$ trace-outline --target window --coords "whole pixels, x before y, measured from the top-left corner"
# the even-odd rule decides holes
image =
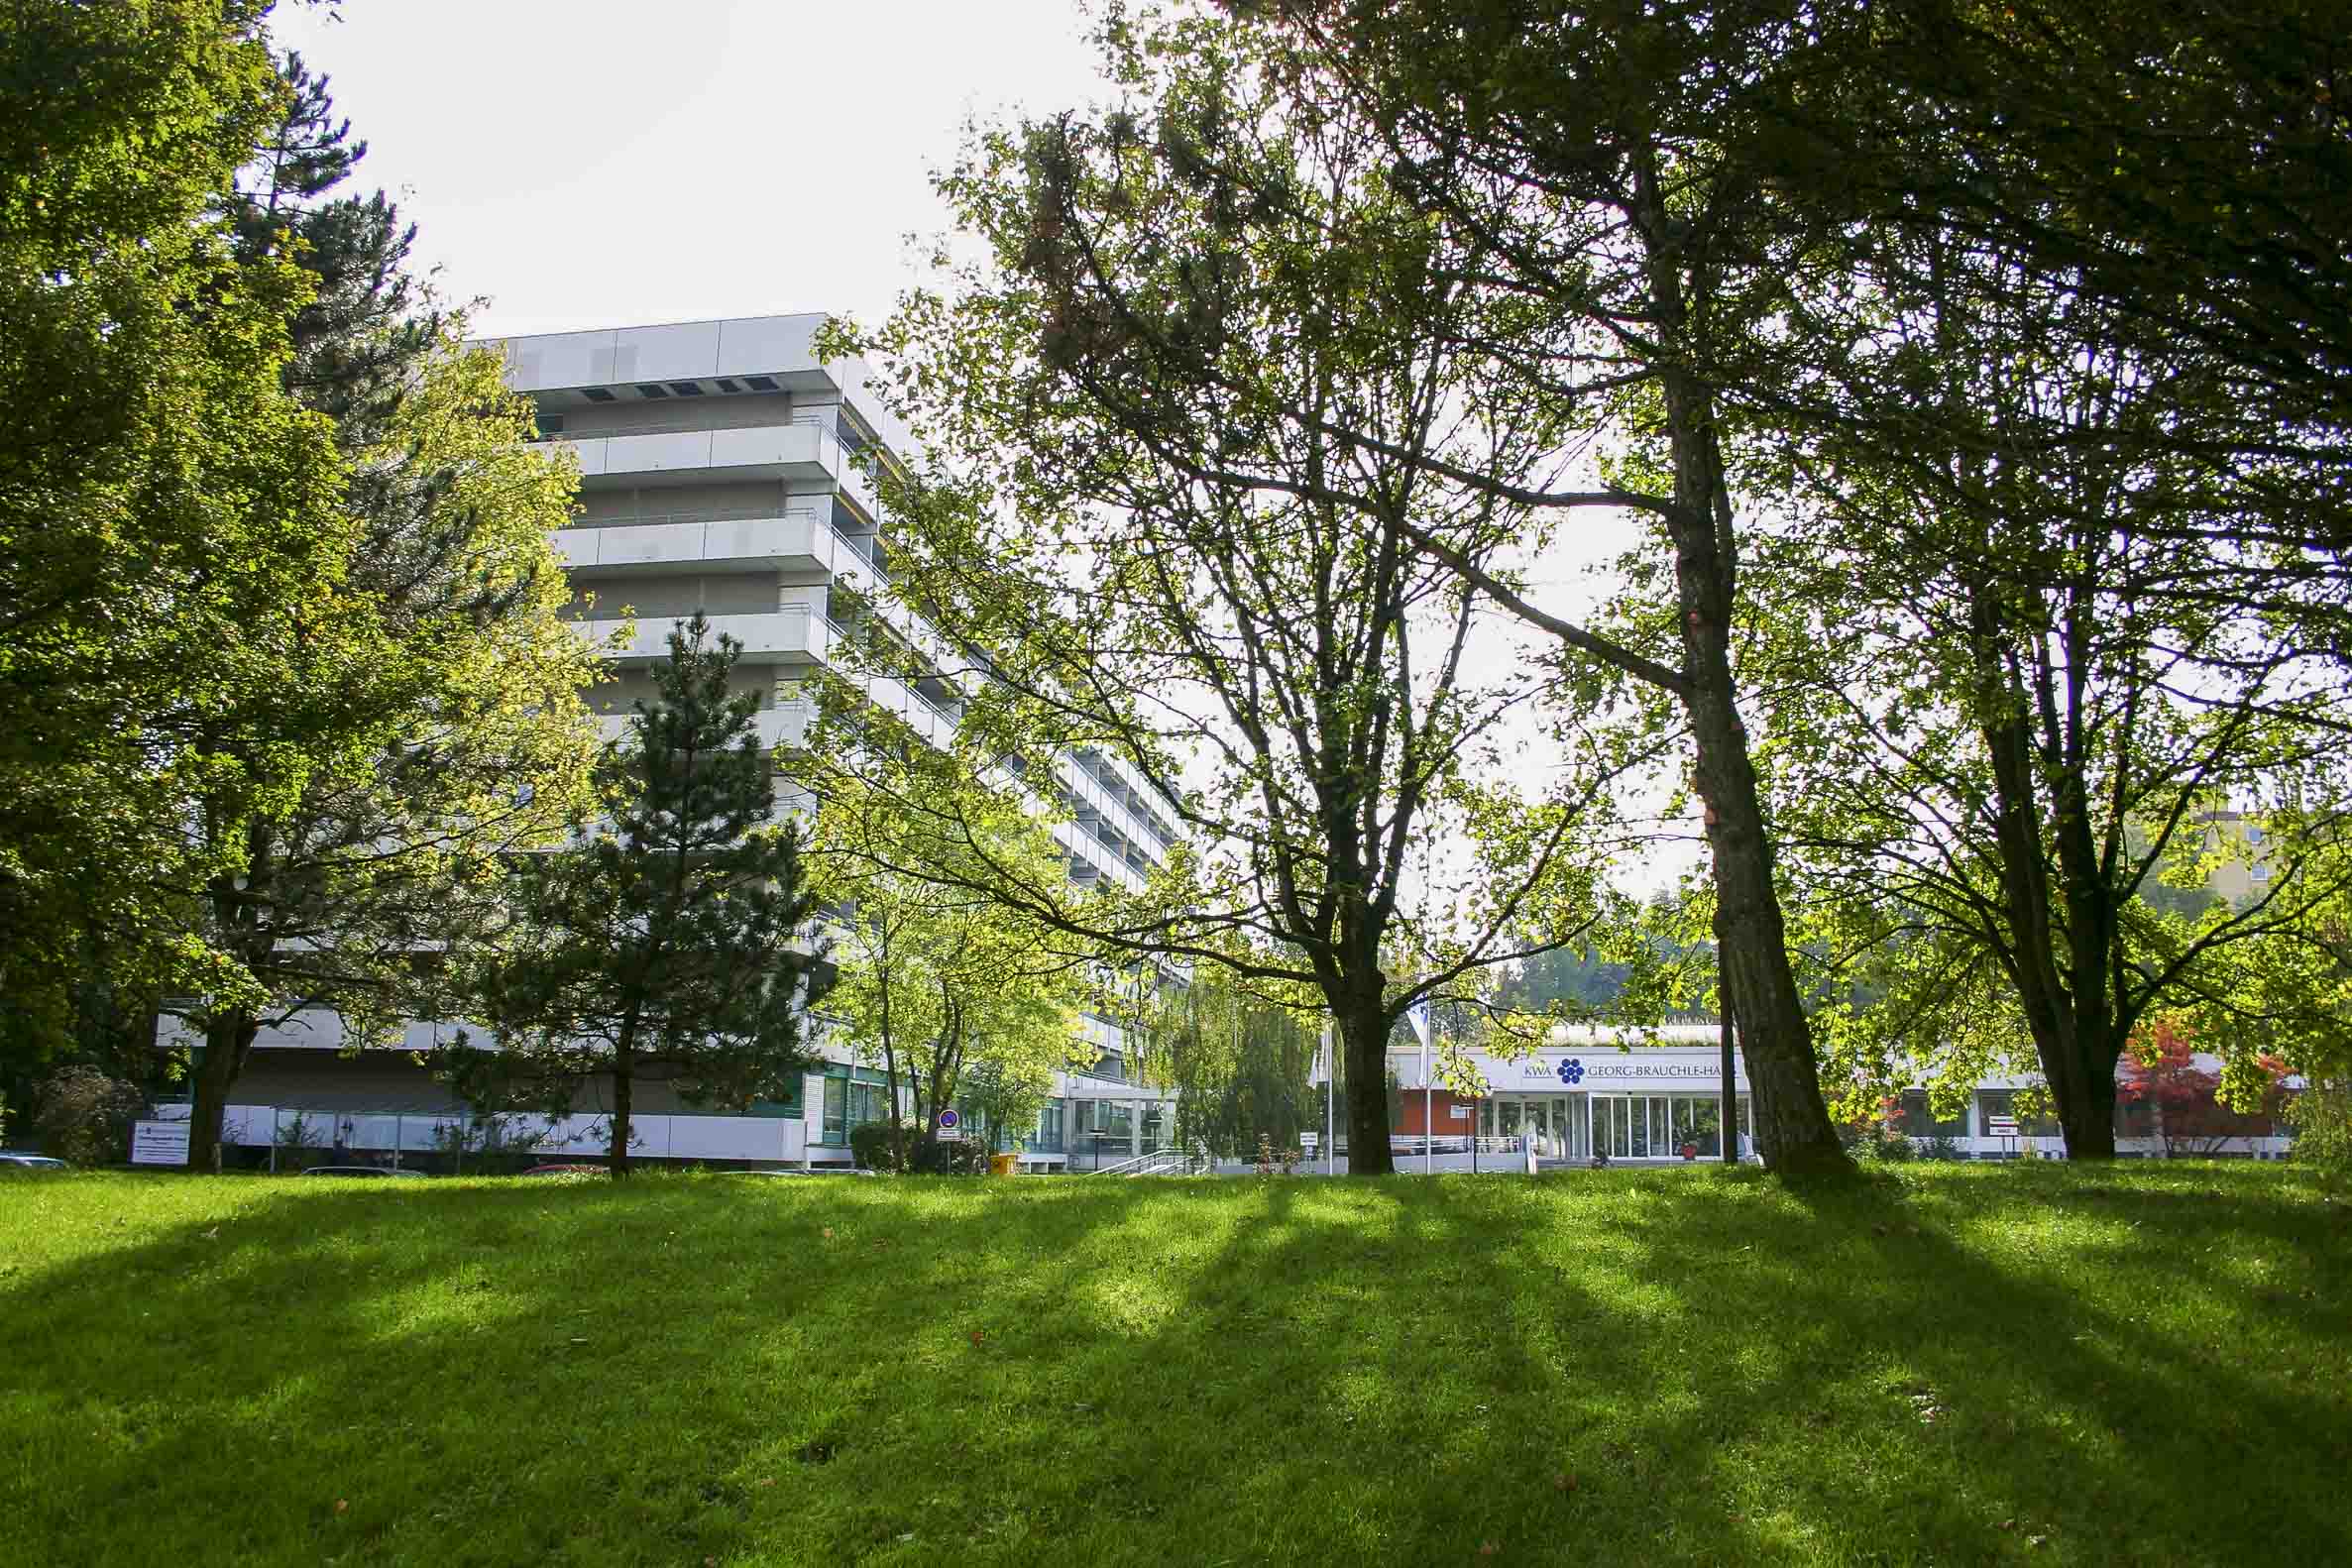
[[[775,1099],[753,1099],[744,1113],[751,1116],[784,1119],[800,1119],[804,1113],[804,1078],[796,1072],[785,1087],[787,1091],[783,1096]]]
[[[866,1122],[887,1118],[888,1094],[885,1076],[876,1070],[861,1067],[853,1069],[840,1064],[828,1064],[825,1079],[820,1143],[838,1147],[846,1144],[848,1131]]]
[[[2061,1130],[2057,1121],[2050,1117],[2031,1117],[2020,1115],[2016,1106],[2016,1091],[2008,1089],[1978,1090],[1977,1101],[1980,1135],[1988,1137],[2058,1137]]]
[[[1064,1148],[1064,1134],[1065,1105],[1064,1099],[1054,1098],[1047,1101],[1040,1111],[1037,1129],[1030,1142],[1033,1149],[1043,1152],[1060,1152]]]
[[[1898,1127],[1903,1134],[1913,1137],[1959,1137],[1966,1134],[1965,1112],[1948,1119],[1939,1120],[1934,1116],[1927,1091],[1923,1089],[1907,1089],[1901,1095]]]
[[[1721,1159],[1721,1098],[1710,1096],[1677,1096],[1672,1099],[1673,1145],[1669,1152],[1679,1156],[1685,1148],[1695,1148],[1697,1159]]]

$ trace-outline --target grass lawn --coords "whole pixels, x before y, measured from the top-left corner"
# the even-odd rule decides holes
[[[2055,1165],[1916,1168],[1838,1192],[1792,1192],[1755,1174],[1690,1170],[1350,1181],[900,1180],[378,1181],[128,1176],[0,1178],[0,1564],[1145,1564],[2208,1563],[2352,1564],[2352,1205],[2305,1175],[2270,1167],[2135,1164],[2102,1173]]]

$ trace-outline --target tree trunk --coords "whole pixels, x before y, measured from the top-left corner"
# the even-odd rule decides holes
[[[259,1028],[257,1020],[240,1015],[217,1020],[207,1025],[202,1059],[192,1075],[188,1171],[205,1174],[218,1174],[221,1168],[221,1134],[228,1095],[246,1064]]]
[[[879,1001],[879,1028],[885,1059],[887,1109],[891,1156],[895,1173],[904,1174],[909,1170],[903,1116],[900,1106],[900,1078],[892,1029],[891,998],[892,956],[889,926],[885,920],[879,931],[879,957],[883,980]],[[910,1085],[910,1094],[920,1092]]]
[[[2038,805],[2037,758],[2046,748],[2033,729],[2033,700],[2001,658],[2008,633],[1997,595],[1984,583],[1970,583],[1970,613],[1983,717],[1977,722],[1992,765],[2002,918],[2010,941],[2008,967],[2065,1134],[2069,1160],[2112,1160],[2115,1156],[2116,1065],[2123,1045],[2106,979],[2119,930],[2083,815],[2080,781],[2056,780],[2072,813],[2063,811],[2055,839],[2067,896],[2054,898],[2052,866]]]
[[[2072,1040],[2062,1043],[2058,1051],[2042,1050],[2045,1072],[2056,1100],[2069,1160],[2115,1160],[2117,1153],[2114,1129],[2118,1051],[2084,1038],[2078,1028]]]
[[[1349,1175],[1354,1176],[1383,1176],[1395,1174],[1386,1089],[1389,1020],[1377,999],[1360,1003],[1336,1019],[1345,1052],[1349,1086]]]
[[[624,1026],[621,1039],[616,1043],[614,1070],[614,1099],[610,1122],[609,1166],[614,1179],[624,1179],[632,1174],[629,1152],[633,1091],[633,1030]]]
[[[1791,968],[1757,781],[1736,707],[1730,648],[1732,602],[1730,565],[1706,516],[1686,513],[1673,526],[1687,690],[1685,704],[1696,747],[1693,782],[1702,802],[1717,890],[1720,980],[1741,1035],[1755,1139],[1766,1166],[1784,1174],[1848,1173],[1854,1169],[1829,1121],[1809,1027]]]

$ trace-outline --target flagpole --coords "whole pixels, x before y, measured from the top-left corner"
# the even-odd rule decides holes
[[[1424,1000],[1422,1006],[1422,1027],[1419,1032],[1420,1043],[1421,1073],[1424,1089],[1424,1175],[1433,1175],[1433,1087],[1430,1080],[1428,1060],[1430,1039],[1434,1027],[1433,1016]]]
[[[1336,1142],[1335,1097],[1336,1063],[1331,1027],[1327,1022],[1322,1028],[1322,1043],[1327,1095],[1325,1146],[1327,1176],[1335,1176],[1335,1146]]]

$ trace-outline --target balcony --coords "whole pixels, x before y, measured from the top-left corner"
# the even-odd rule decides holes
[[[811,508],[787,508],[778,516],[751,518],[711,516],[684,512],[646,514],[625,523],[562,529],[552,539],[573,576],[588,578],[623,572],[638,576],[754,570],[826,574],[862,565],[863,555]]]
[[[830,645],[828,624],[803,605],[771,613],[710,616],[712,634],[733,636],[742,646],[744,659],[752,664],[823,662]],[[632,639],[608,656],[620,665],[648,665],[668,657],[668,633],[688,616],[646,616],[636,619]],[[622,631],[627,622],[616,618],[575,620],[583,635],[602,645]]]
[[[715,476],[728,480],[774,480],[798,483],[839,484],[845,467],[837,437],[814,424],[790,423],[718,429],[682,421],[673,425],[640,426],[623,433],[557,438],[577,456],[585,489],[599,489],[605,482],[658,483],[665,474],[679,480]]]
[[[758,711],[753,717],[754,728],[761,749],[771,751],[781,745],[798,748],[805,742],[807,728],[813,716],[807,704],[783,704],[776,707]],[[603,738],[610,740],[620,739],[625,735],[632,714],[624,712],[599,715],[598,722]]]

